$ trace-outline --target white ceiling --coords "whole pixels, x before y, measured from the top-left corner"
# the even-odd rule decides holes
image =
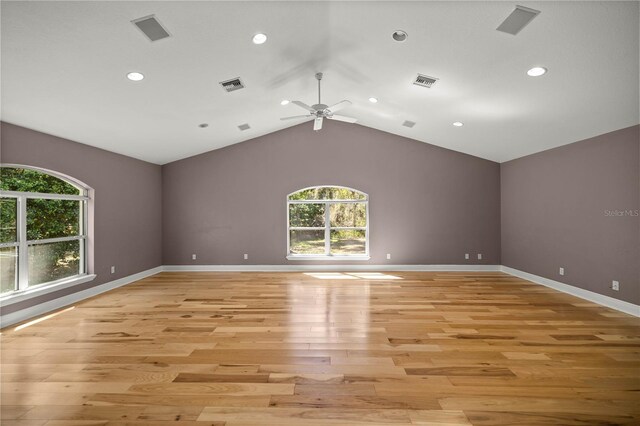
[[[305,113],[295,105],[279,106],[282,98],[316,103],[315,71],[324,71],[323,103],[332,104],[346,98],[354,104],[340,113],[358,118],[359,124],[500,162],[639,123],[639,10],[637,2],[493,2],[2,2],[2,120],[159,164],[198,154],[300,123],[279,121],[280,117]],[[517,4],[541,10],[541,14],[516,37],[495,30]],[[130,21],[154,13],[173,37],[151,43]],[[240,76],[247,88],[226,94],[217,82]],[[441,79],[429,90],[411,84],[418,72]],[[550,71],[543,77],[529,78],[525,72],[534,65],[546,66]],[[128,71],[141,71],[147,78],[135,84],[124,77]],[[410,35],[405,43],[393,42],[391,33],[400,28]],[[269,41],[259,47],[250,42],[256,32],[266,32]],[[401,125],[405,119],[418,122],[412,130]],[[242,132],[236,126],[248,122],[252,129]],[[464,121],[464,128],[452,127],[453,121]],[[379,104],[368,103],[369,96],[379,97]],[[207,129],[198,128],[199,123],[210,123]]]

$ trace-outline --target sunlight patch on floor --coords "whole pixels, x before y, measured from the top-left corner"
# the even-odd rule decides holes
[[[14,329],[14,331],[18,331],[51,318],[63,313],[71,310],[75,308],[75,305],[70,307],[62,310],[36,319],[23,324],[18,326]]]
[[[335,280],[352,280],[356,279],[377,280],[399,280],[403,278],[397,276],[383,273],[375,272],[344,272],[346,273],[338,272],[310,272],[304,274],[318,279]]]

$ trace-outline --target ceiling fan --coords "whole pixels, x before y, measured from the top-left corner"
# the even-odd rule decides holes
[[[349,100],[344,100],[333,105],[329,106],[321,103],[320,92],[321,80],[323,76],[323,73],[316,73],[315,76],[318,81],[318,103],[310,106],[300,101],[292,101],[292,103],[301,107],[308,111],[309,114],[281,118],[281,120],[285,120],[314,117],[314,130],[317,131],[322,128],[323,120],[324,118],[351,123],[355,123],[357,119],[350,117],[334,114],[337,111],[352,104]]]

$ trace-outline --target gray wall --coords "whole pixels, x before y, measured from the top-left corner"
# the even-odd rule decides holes
[[[0,162],[35,166],[53,170],[77,178],[95,190],[94,209],[94,273],[98,275],[94,281],[47,294],[30,300],[9,305],[2,309],[2,315],[12,312],[158,266],[162,264],[161,208],[162,190],[161,167],[156,165],[6,123],[1,123]],[[116,274],[110,274],[110,265],[116,265]]]
[[[343,185],[367,192],[370,197],[370,260],[356,263],[387,264],[500,264],[500,233],[499,164],[365,127],[329,121],[321,131],[313,132],[311,123],[306,123],[251,140],[163,166],[163,260],[165,265],[210,264],[302,264],[286,260],[286,195],[296,190],[313,185]],[[464,253],[473,253],[473,258],[465,262]],[[476,253],[483,253],[483,260],[477,261]],[[191,253],[197,253],[197,261],[191,261]],[[243,260],[243,253],[249,253],[249,261]],[[391,253],[392,259],[386,261],[386,253]]]
[[[501,164],[502,261],[504,265],[633,303],[640,304],[640,221],[637,213],[640,208],[640,126],[634,126]],[[618,280],[621,287],[619,293],[610,289],[611,280]],[[632,210],[621,216],[606,214],[615,211]],[[565,267],[565,276],[559,276],[559,267]]]

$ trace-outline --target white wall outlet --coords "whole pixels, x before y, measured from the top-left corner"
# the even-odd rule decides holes
[[[612,290],[617,291],[619,291],[619,281],[613,280],[611,286]]]
[[[389,260],[391,259],[391,254],[389,253],[386,254],[386,259]]]
[[[244,256],[244,260],[248,260],[248,254],[245,253]]]
[[[478,260],[482,260],[482,254],[480,253],[478,253],[477,258]]]
[[[465,259],[468,260],[470,259],[470,255],[469,253],[465,253]]]
[[[196,254],[192,254],[192,260],[196,260],[197,257]]]
[[[563,267],[560,267],[559,270],[559,275],[562,275],[562,277],[565,273],[565,271]]]
[[[116,270],[115,266],[111,266],[110,270],[111,274],[114,274]]]

